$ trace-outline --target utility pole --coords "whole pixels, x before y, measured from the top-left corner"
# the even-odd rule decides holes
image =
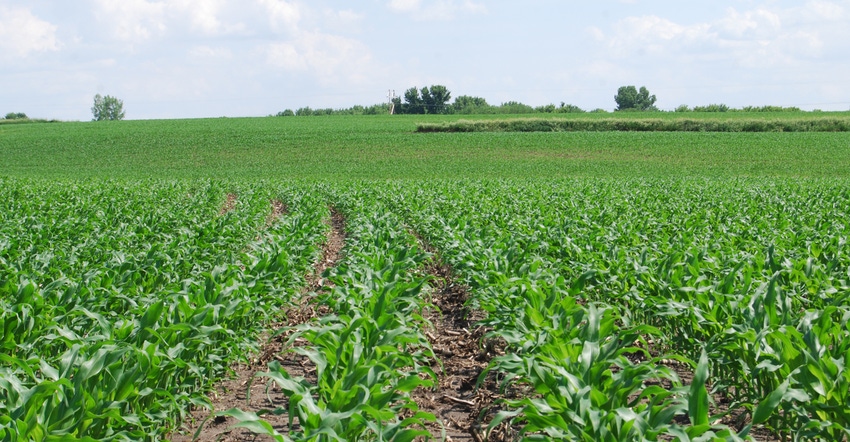
[[[387,94],[389,109],[389,114],[392,115],[394,114],[394,107],[396,95],[394,90],[388,90],[388,94]]]

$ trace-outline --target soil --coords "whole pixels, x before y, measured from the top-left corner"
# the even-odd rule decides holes
[[[271,204],[272,210],[266,218],[265,224],[267,228],[274,223],[277,218],[285,214],[289,213],[289,209],[287,205],[278,199],[273,199],[275,200],[271,200]]]
[[[485,328],[473,325],[483,318],[482,312],[468,309],[469,288],[454,281],[452,268],[441,262],[434,250],[420,238],[420,242],[426,250],[436,255],[426,269],[432,278],[431,302],[438,308],[425,314],[433,326],[424,331],[440,363],[433,367],[438,377],[435,389],[417,389],[412,396],[422,411],[433,413],[443,425],[433,424],[428,427],[435,440],[441,440],[443,430],[447,441],[483,441],[486,424],[498,410],[493,406],[500,396],[495,374],[491,373],[478,385],[478,379],[493,357],[503,354],[499,345],[484,344]],[[509,440],[510,428],[497,428],[490,436],[490,441]],[[480,428],[483,421],[485,428]]]
[[[219,214],[220,216],[225,214],[235,209],[238,198],[237,194],[231,193],[227,193],[225,201],[220,209]]]
[[[303,376],[309,381],[315,381],[315,369],[306,357],[283,351],[291,327],[307,322],[320,315],[312,301],[315,294],[331,287],[321,276],[325,270],[335,265],[340,259],[345,240],[345,221],[342,215],[332,208],[329,223],[332,228],[323,247],[322,257],[315,265],[313,271],[306,277],[308,285],[303,289],[299,305],[288,309],[285,315],[285,322],[272,325],[270,334],[262,337],[265,343],[250,364],[234,366],[234,377],[219,384],[211,397],[213,409],[196,409],[191,411],[190,416],[179,432],[171,435],[171,440],[175,442],[208,441],[235,442],[272,440],[267,436],[260,436],[242,428],[231,428],[238,421],[229,417],[215,416],[215,413],[233,408],[255,413],[288,406],[286,398],[275,384],[255,375],[268,371],[267,363],[276,359],[292,377]],[[286,415],[265,414],[261,417],[282,433],[287,433],[289,424]],[[272,203],[274,211],[286,212],[286,205]],[[295,346],[307,344],[296,340]]]

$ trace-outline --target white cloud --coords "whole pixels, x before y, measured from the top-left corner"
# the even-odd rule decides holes
[[[357,40],[319,32],[306,32],[291,41],[270,44],[266,51],[268,64],[289,71],[309,71],[315,74],[322,83],[334,82],[344,78],[350,81],[360,81],[369,74],[372,58],[369,48]]]
[[[281,0],[258,0],[260,5],[264,7],[268,15],[269,22],[274,30],[281,30],[293,32],[297,30],[302,17],[301,9],[297,3]]]
[[[175,11],[187,16],[191,24],[191,28],[207,34],[217,34],[225,31],[225,27],[219,18],[224,2],[223,0],[177,0],[173,2]]]
[[[472,14],[487,13],[486,7],[483,3],[479,3],[472,0],[391,0],[388,4],[389,8],[396,12],[410,14],[415,20],[453,20],[458,13]]]
[[[801,8],[778,9],[758,8],[746,11],[739,11],[733,8],[728,9],[722,18],[712,21],[685,25],[654,15],[626,18],[616,23],[613,32],[606,34],[597,28],[588,28],[588,32],[594,39],[607,45],[613,56],[621,58],[637,54],[688,60],[698,58],[731,60],[740,66],[749,67],[790,66],[819,55],[826,46],[828,41],[843,41],[842,37],[850,39],[850,33],[844,31],[842,36],[831,34],[825,37],[826,29],[822,27],[825,20],[831,21],[845,13],[840,5],[823,1],[813,1]]]
[[[99,7],[95,14],[111,28],[113,36],[123,41],[138,42],[150,39],[155,36],[162,35],[167,29],[165,20],[166,4],[159,2],[151,2],[144,0],[124,0],[120,1],[108,0],[97,0],[96,2]]]
[[[121,41],[133,43],[139,43],[175,33],[188,32],[207,36],[244,33],[246,28],[245,24],[231,21],[234,12],[247,9],[243,5],[227,0],[171,0],[163,1],[141,0],[96,0],[97,8],[94,15],[108,27],[114,37]]]
[[[806,3],[802,10],[800,15],[806,19],[818,19],[830,21],[844,21],[847,17],[847,12],[844,6],[840,4],[832,2],[820,0],[814,0]],[[844,3],[847,4],[846,0]]]
[[[635,54],[666,55],[684,47],[699,45],[712,38],[712,32],[709,25],[703,24],[684,26],[657,16],[642,16],[640,17],[630,17],[622,20],[616,24],[615,36],[608,38],[599,28],[591,28],[588,32],[598,41],[606,42],[613,51],[613,55],[619,57],[626,57]]]
[[[391,0],[389,4],[390,8],[396,11],[401,12],[412,12],[416,11],[420,8],[421,0]]]
[[[724,18],[713,24],[712,27],[718,31],[721,38],[730,39],[769,39],[777,37],[781,31],[782,27],[782,21],[777,13],[764,9],[759,9],[752,11],[739,12],[731,7]]]
[[[215,60],[213,59],[229,60],[233,58],[233,53],[229,48],[223,47],[211,47],[206,45],[194,46],[189,51],[189,55],[197,59],[208,59]]]
[[[56,51],[61,47],[56,35],[56,26],[33,15],[29,10],[22,8],[10,8],[0,5],[0,50],[6,54],[19,57],[25,57],[33,52]]]
[[[267,49],[267,62],[271,65],[290,71],[297,71],[306,70],[308,67],[307,56],[301,53],[293,42],[283,42],[279,43],[270,44]]]
[[[338,32],[354,31],[358,31],[365,17],[363,14],[357,13],[351,10],[337,10],[328,8],[324,8],[321,16],[323,25],[327,29],[333,29]]]

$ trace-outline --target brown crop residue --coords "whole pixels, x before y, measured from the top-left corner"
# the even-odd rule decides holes
[[[235,210],[238,199],[237,195],[233,193],[227,193],[225,201],[222,205],[219,212],[219,216],[224,215],[231,211]]]
[[[271,211],[266,218],[265,223],[266,227],[270,226],[280,217],[290,212],[287,205],[278,199],[274,199],[270,201],[271,207]]]
[[[436,309],[427,312],[425,316],[433,326],[424,331],[440,364],[433,367],[438,377],[435,389],[420,388],[414,392],[413,397],[422,411],[433,413],[443,424],[430,424],[429,429],[435,439],[440,440],[444,428],[448,440],[483,442],[487,424],[498,410],[497,401],[504,396],[499,391],[495,374],[491,373],[478,385],[479,378],[493,357],[503,354],[503,345],[485,340],[484,336],[488,330],[475,324],[483,318],[483,312],[468,308],[469,288],[455,281],[453,268],[442,261],[434,249],[420,238],[420,242],[426,250],[435,255],[425,269],[432,278],[431,289],[432,302]],[[509,426],[496,428],[490,435],[489,440],[509,440],[508,435],[514,433]]]

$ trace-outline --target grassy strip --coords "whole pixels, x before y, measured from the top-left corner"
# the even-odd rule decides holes
[[[525,118],[494,120],[463,120],[441,123],[419,123],[416,130],[421,133],[440,132],[560,132],[583,131],[625,131],[648,132],[845,132],[850,131],[850,118],[827,117],[823,118],[742,119],[729,119],[719,120],[684,118],[671,119],[651,118],[644,119],[622,118],[596,119]]]

